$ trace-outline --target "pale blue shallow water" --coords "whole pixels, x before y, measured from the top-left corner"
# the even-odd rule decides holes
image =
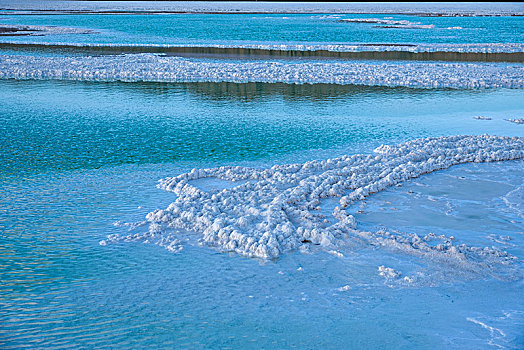
[[[97,242],[108,234],[120,231],[110,224],[117,220],[139,221],[147,211],[166,206],[174,198],[154,187],[156,179],[181,171],[176,166],[132,165],[106,169],[75,171],[54,175],[34,175],[2,187],[2,238],[1,339],[4,348],[106,347],[129,348],[221,348],[229,346],[235,348],[343,348],[358,347],[381,348],[488,348],[491,340],[505,347],[516,348],[522,343],[522,282],[488,278],[463,279],[452,274],[445,279],[431,274],[436,267],[430,262],[367,249],[358,251],[343,260],[319,251],[314,255],[290,254],[274,262],[262,264],[258,261],[216,252],[207,248],[188,246],[181,254],[173,254],[159,247],[141,244],[99,246]],[[378,276],[376,268],[384,263],[408,273],[427,267],[427,281],[414,287],[391,286]],[[507,187],[521,186],[522,162],[476,166],[475,168],[505,174]],[[460,235],[460,227],[452,232],[464,242],[474,235],[485,241],[495,221],[483,219],[470,235]],[[424,180],[429,183],[454,174],[461,175],[472,167],[465,166]],[[405,196],[394,189],[370,201],[369,206],[385,198],[396,200]],[[374,221],[395,228],[399,219],[392,214]],[[501,330],[505,335],[494,334],[467,319],[474,319]],[[476,209],[490,210],[490,205],[478,200]],[[514,232],[512,243],[522,245],[522,237]],[[410,230],[421,230],[416,220],[408,225]],[[492,192],[493,197],[504,195],[508,188]],[[505,219],[515,219],[515,214],[507,213]],[[520,251],[510,247],[512,253],[522,256]],[[345,285],[352,287],[349,291],[339,291]],[[372,224],[374,219],[371,211],[368,224]]]
[[[177,255],[157,246],[138,243],[98,244],[109,234],[128,232],[114,222],[139,222],[151,211],[169,206],[175,195],[156,188],[157,180],[199,168],[225,165],[268,166],[372,151],[377,145],[397,143],[422,137],[467,134],[524,135],[524,127],[506,120],[524,116],[524,91],[520,89],[454,90],[322,85],[195,83],[191,84],[0,80],[0,348],[182,348],[325,349],[358,348],[461,349],[522,348],[524,323],[523,286],[523,161],[484,164],[467,164],[431,174],[374,195],[353,210],[360,230],[387,229],[413,233],[454,235],[459,242],[474,246],[495,246],[517,257],[516,263],[500,268],[496,275],[468,273],[437,261],[365,246],[338,257],[321,250],[309,254],[289,253],[272,262],[249,259],[189,244]],[[307,15],[294,15],[288,20],[276,15],[104,16],[99,15],[1,16],[0,23],[63,25],[100,29],[100,34],[51,37],[22,37],[18,40],[154,43],[239,41],[370,42],[522,42],[522,21],[518,18],[420,18],[442,26],[459,25],[478,29],[442,36],[442,32],[388,31],[360,27]],[[418,278],[411,286],[381,277],[376,269],[383,264]],[[486,116],[492,120],[474,120],[473,116]],[[323,29],[311,31],[311,24]]]

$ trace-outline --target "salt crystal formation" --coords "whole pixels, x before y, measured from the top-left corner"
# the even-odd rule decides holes
[[[416,177],[455,165],[471,162],[489,162],[520,159],[524,157],[524,137],[476,136],[455,136],[420,139],[393,146],[381,145],[370,155],[349,155],[323,161],[311,161],[301,164],[277,165],[267,169],[257,169],[231,166],[207,169],[194,169],[190,172],[161,180],[158,187],[177,194],[178,198],[165,209],[149,213],[144,224],[149,226],[149,231],[125,236],[111,235],[104,243],[114,241],[138,241],[155,243],[174,251],[182,250],[182,242],[177,234],[183,232],[198,236],[200,244],[249,257],[273,259],[284,253],[296,250],[307,251],[313,245],[330,252],[348,243],[366,244],[399,251],[421,257],[454,261],[471,269],[481,270],[494,263],[507,264],[516,258],[494,248],[480,248],[456,244],[454,237],[438,236],[431,234],[421,237],[416,234],[396,234],[385,231],[367,232],[358,230],[354,217],[347,212],[346,208],[374,193]],[[214,178],[242,183],[230,189],[203,191],[191,184],[195,179]],[[319,211],[324,198],[339,197],[339,204],[328,218]]]
[[[300,84],[307,83],[348,84],[378,86],[399,86],[425,88],[524,88],[524,66],[519,64],[474,63],[386,62],[340,61],[333,62],[311,61],[238,61],[219,60],[215,61],[161,56],[153,54],[136,54],[132,55],[89,57],[43,57],[19,55],[0,55],[0,79],[49,79],[103,81],[143,81],[166,82],[233,82],[237,83],[256,82],[272,83],[276,82]]]
[[[397,278],[401,276],[403,274],[402,273],[392,268],[391,268],[383,265],[378,267],[378,271],[380,276],[387,278]]]

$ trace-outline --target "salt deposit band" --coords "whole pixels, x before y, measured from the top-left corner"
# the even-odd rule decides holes
[[[0,44],[0,49],[19,51],[33,51],[38,50],[48,52],[98,54],[149,53],[161,53],[171,55],[204,56],[245,57],[266,59],[271,58],[322,58],[364,60],[395,60],[438,61],[491,62],[524,62],[524,52],[476,52],[466,47],[467,52],[450,51],[454,48],[444,49],[440,51],[423,51],[417,52],[416,45],[402,44],[357,44],[359,51],[350,51],[322,49],[308,49],[304,50],[248,47],[194,46],[181,46],[100,44],[34,43],[24,43],[4,42]],[[375,51],[366,50],[365,47],[387,47],[387,50]]]

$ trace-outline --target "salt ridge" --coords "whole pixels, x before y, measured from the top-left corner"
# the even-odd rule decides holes
[[[27,45],[40,46],[44,48],[47,46],[62,46],[82,48],[118,48],[122,47],[139,48],[166,48],[189,47],[212,48],[249,49],[295,51],[322,51],[322,50],[334,52],[393,52],[398,51],[402,52],[423,53],[443,52],[462,53],[520,53],[524,52],[524,43],[463,43],[459,44],[445,43],[396,43],[392,44],[384,43],[311,43],[304,44],[300,43],[263,43],[251,42],[224,44],[218,43],[163,44],[145,43],[85,43],[63,42],[50,42],[4,39],[0,44],[14,44],[22,46]],[[87,33],[88,30],[69,28],[53,27],[56,31],[61,30],[65,33],[69,33],[74,30],[79,31],[76,33]],[[12,27],[24,27],[18,25]]]
[[[397,86],[427,88],[524,88],[524,64],[475,63],[393,62],[343,61],[330,62],[314,61],[237,61],[192,59],[169,57],[152,54],[135,54],[130,55],[87,57],[45,57],[18,55],[0,55],[0,79],[48,79],[102,81],[132,81],[175,82],[233,82],[237,83],[256,82],[278,82],[296,84],[310,83],[345,84],[377,86]]]
[[[338,250],[342,247],[353,247],[364,244],[425,258],[459,267],[463,271],[487,274],[497,266],[508,266],[517,258],[494,247],[473,247],[458,243],[454,237],[431,234],[422,237],[414,233],[403,233],[385,231],[369,232],[359,230],[353,216],[348,213],[347,208],[375,193],[413,178],[459,164],[524,159],[524,137],[480,136],[455,136],[420,139],[393,146],[382,145],[369,155],[349,155],[322,161],[315,160],[300,164],[276,165],[268,169],[258,169],[235,166],[193,170],[175,177],[165,178],[159,182],[159,188],[175,193],[178,198],[165,209],[150,212],[143,223],[133,224],[131,231],[147,225],[147,231],[130,234],[126,236],[112,235],[100,243],[127,241],[154,243],[176,252],[183,249],[183,242],[187,235],[198,237],[199,244],[249,257],[273,259],[292,251],[308,252],[314,246],[344,258]],[[191,184],[192,180],[211,178],[243,182],[234,188],[205,192]],[[331,217],[321,214],[322,200],[339,197],[339,204],[334,209]]]

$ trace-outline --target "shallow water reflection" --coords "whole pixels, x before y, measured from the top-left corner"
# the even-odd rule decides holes
[[[421,137],[455,134],[480,134],[523,135],[521,128],[503,119],[522,115],[524,108],[522,90],[483,90],[469,91],[363,87],[327,85],[245,84],[219,83],[169,84],[101,83],[41,81],[1,81],[0,103],[3,107],[0,142],[4,146],[0,158],[0,172],[10,176],[34,172],[97,168],[125,164],[196,162],[210,165],[255,160],[276,161],[298,161],[371,149],[381,143],[398,142]],[[474,115],[488,115],[492,120],[473,120]]]

